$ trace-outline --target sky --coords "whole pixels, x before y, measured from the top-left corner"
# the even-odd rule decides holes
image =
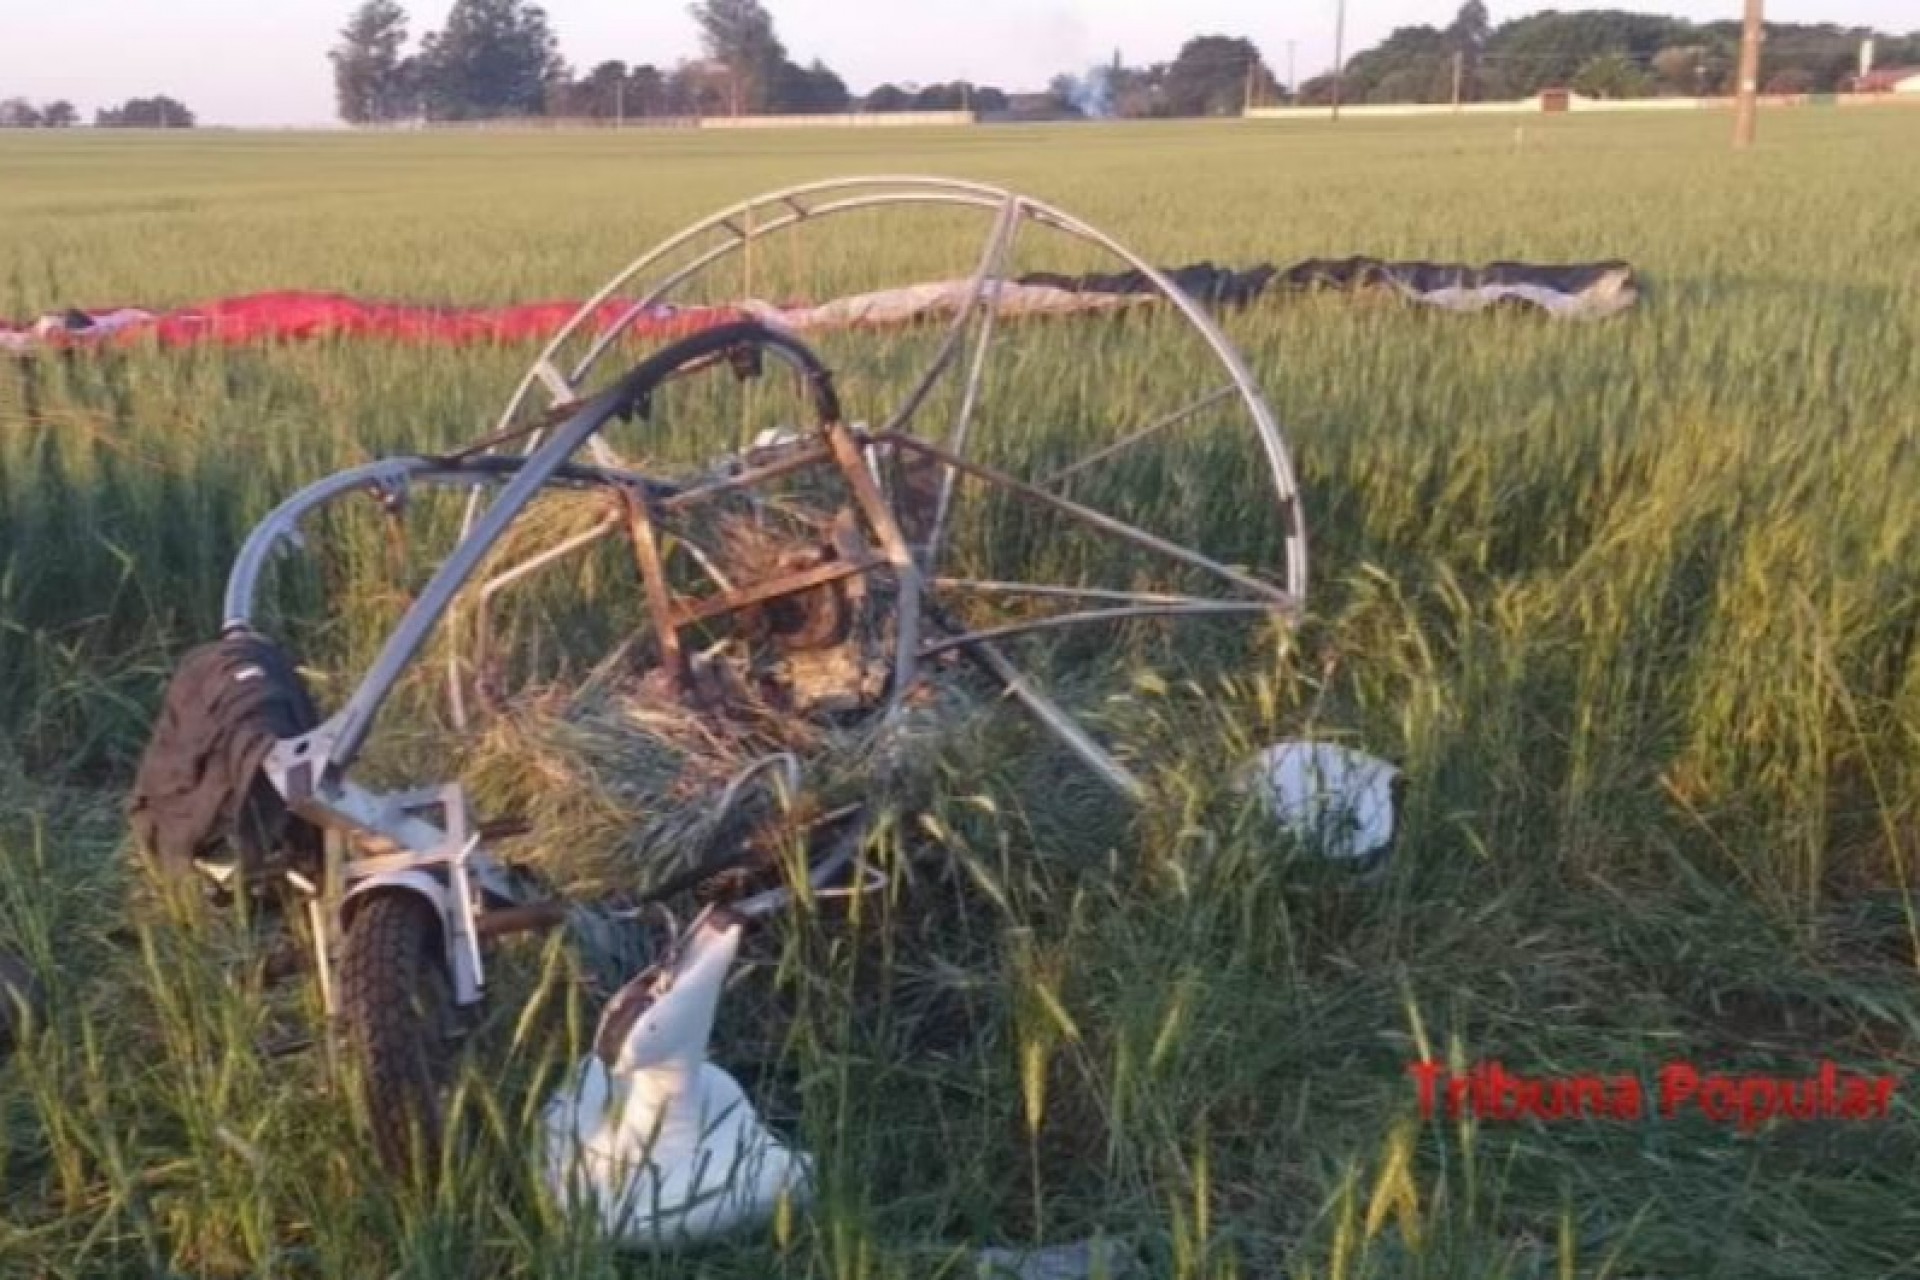
[[[1052,75],[1110,60],[1117,48],[1129,64],[1168,60],[1191,34],[1216,33],[1250,37],[1285,81],[1290,51],[1301,80],[1332,67],[1335,0],[765,0],[794,60],[823,59],[859,94],[884,81],[930,83],[964,78],[1013,90],[1042,88]],[[333,122],[331,72],[325,56],[356,0],[0,0],[0,98],[70,99],[90,118],[94,107],[164,92],[186,103],[205,124],[322,126]],[[666,66],[698,52],[697,34],[684,0],[544,0],[565,56],[579,70],[607,58]],[[1834,22],[1905,32],[1920,24],[1916,0],[1768,0],[1767,17],[1773,21]],[[1347,0],[1347,53],[1375,43],[1395,26],[1450,22],[1460,0]],[[1611,7],[1705,20],[1739,17],[1739,0],[1610,0],[1513,3],[1489,0],[1495,23],[1541,8]],[[451,0],[401,0],[414,19],[413,35],[439,25]]]

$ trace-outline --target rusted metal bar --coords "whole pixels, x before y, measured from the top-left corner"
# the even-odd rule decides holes
[[[487,910],[477,915],[474,930],[481,939],[492,939],[509,934],[554,928],[564,924],[570,910],[563,902],[553,901]]]
[[[789,456],[713,481],[681,491],[660,504],[663,511],[679,511],[733,489],[748,487],[830,460],[830,450],[821,442],[810,442]]]
[[[766,601],[791,595],[873,570],[885,562],[876,556],[854,561],[837,560],[778,579],[759,581],[694,604],[674,607],[669,616],[676,627],[689,625],[743,609]]]
[[[675,688],[687,688],[689,676],[679,636],[674,601],[666,579],[664,563],[660,555],[652,518],[644,496],[623,488],[621,495],[638,571],[642,579],[660,648],[660,662]]]
[[[907,544],[866,463],[859,444],[843,423],[829,423],[824,435],[867,522],[880,541],[896,580],[896,647],[894,685],[889,702],[897,709],[916,676],[921,604],[923,592],[921,575]]]
[[[516,816],[500,818],[476,823],[474,830],[483,842],[492,842],[529,835],[533,829],[532,823],[525,818]]]

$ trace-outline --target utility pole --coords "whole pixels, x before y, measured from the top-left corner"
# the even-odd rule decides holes
[[[1758,83],[1760,67],[1760,47],[1763,33],[1762,20],[1763,0],[1745,0],[1742,39],[1736,88],[1734,148],[1747,149],[1753,144],[1756,128]]]
[[[1345,0],[1336,0],[1335,64],[1332,92],[1331,117],[1334,122],[1339,121],[1344,73],[1344,28]]]
[[[1296,63],[1295,58],[1296,40],[1290,38],[1287,43],[1288,57],[1288,64],[1287,86],[1290,99],[1297,106],[1298,94],[1298,82],[1296,76]]]
[[[1255,64],[1251,59],[1246,68],[1243,97],[1243,118],[1249,115],[1253,107],[1254,93],[1254,76]]]
[[[616,82],[616,129],[623,128],[625,112],[624,107],[625,85],[625,76]]]
[[[1464,62],[1464,56],[1462,51],[1456,50],[1453,55],[1452,64],[1452,109],[1457,114],[1461,109]]]

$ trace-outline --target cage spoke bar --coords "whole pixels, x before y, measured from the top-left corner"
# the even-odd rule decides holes
[[[938,446],[902,433],[888,433],[875,437],[896,447],[923,453],[963,473],[1008,489],[1080,520],[1115,537],[1212,574],[1289,610],[1298,610],[1300,601],[1287,591],[1140,528],[987,467],[956,456]]]
[[[1064,480],[1096,465],[1178,424],[1235,395],[1237,390],[1233,385],[1227,384],[1080,460],[1056,471],[1036,482],[1039,488],[1053,490]]]

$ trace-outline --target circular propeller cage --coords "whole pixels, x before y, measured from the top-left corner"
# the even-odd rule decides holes
[[[929,665],[971,658],[1116,787],[1138,795],[1139,783],[1049,687],[1132,637],[1181,654],[1185,629],[1294,624],[1307,594],[1308,546],[1295,475],[1283,434],[1246,363],[1215,317],[1160,270],[1101,231],[1043,201],[989,185],[929,177],[863,177],[793,187],[744,201],[676,233],[612,277],[538,354],[499,418],[490,452],[532,454],[550,430],[632,364],[632,356],[715,321],[717,306],[776,337],[697,362],[588,441],[579,461],[661,482],[659,500],[639,501],[495,577],[498,584],[601,536],[623,532],[634,543],[660,657],[669,665],[689,663],[703,625],[742,619],[795,652],[845,626],[848,609],[884,611],[884,686],[873,707],[896,704]],[[495,597],[492,584],[459,606],[479,622],[450,647],[448,681],[456,722],[464,723]],[[769,537],[757,575],[737,572],[745,520],[816,548],[794,557]],[[475,487],[461,528],[471,529],[497,491]],[[824,404],[813,352],[832,377]],[[780,395],[785,370],[802,395]]]

